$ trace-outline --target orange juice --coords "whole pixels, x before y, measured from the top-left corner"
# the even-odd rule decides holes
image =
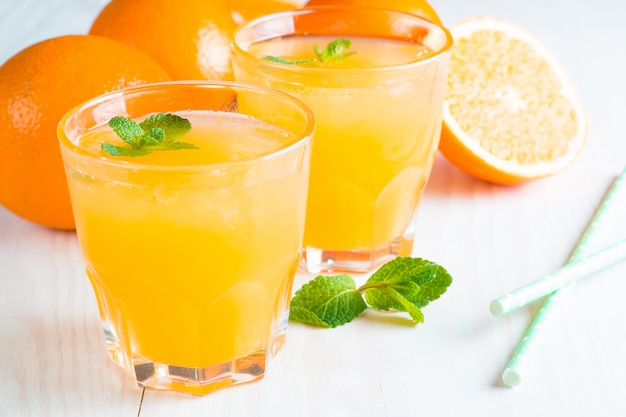
[[[199,110],[175,113],[191,121],[191,130],[180,139],[199,148],[163,151],[136,157],[114,157],[99,149],[103,142],[125,146],[109,126],[95,125],[74,140],[77,149],[62,148],[79,239],[87,270],[98,300],[109,352],[115,361],[132,372],[141,385],[203,393],[224,385],[256,379],[264,374],[267,361],[283,346],[292,281],[300,258],[308,180],[308,148],[294,132],[247,115],[228,112]]]
[[[424,43],[395,36],[353,36],[341,33],[340,22],[333,20],[332,11],[325,10],[328,20],[337,24],[328,29],[320,17],[320,34],[288,34],[251,42],[245,28],[239,31],[240,50],[235,47],[234,68],[236,80],[271,87],[286,92],[302,100],[312,109],[316,119],[308,206],[304,242],[304,253],[327,252],[328,263],[307,269],[346,269],[367,270],[380,261],[377,255],[411,255],[413,239],[413,219],[423,190],[430,174],[439,139],[447,62],[447,57]],[[352,43],[346,51],[354,54],[336,62],[301,62],[316,59],[315,46],[324,47],[337,38],[348,39]],[[288,24],[270,26],[271,18],[249,24],[261,33],[265,23],[276,32]],[[295,19],[294,27],[319,11],[302,11]],[[290,64],[267,61],[268,56],[297,62]],[[359,12],[354,11],[354,22],[347,23],[358,26]],[[285,12],[275,20],[286,19]],[[324,30],[333,31],[333,35],[323,34]],[[351,12],[343,10],[343,14],[352,16]]]
[[[286,132],[238,117],[206,114],[187,117],[194,127],[184,140],[198,146],[199,150],[157,152],[141,158],[142,166],[127,183],[114,183],[91,176],[79,178],[80,172],[70,172],[76,179],[71,182],[79,236],[87,263],[88,274],[106,302],[111,321],[124,323],[134,355],[173,365],[192,367],[205,367],[266,349],[273,315],[278,302],[277,295],[288,292],[293,269],[298,263],[299,237],[303,198],[292,198],[301,176],[294,175],[281,178],[278,174],[259,180],[252,170],[224,184],[184,178],[193,168],[168,183],[161,178],[161,170],[151,169],[152,163],[167,166],[195,165],[253,157],[275,151],[294,137]],[[103,142],[121,142],[111,129],[85,134],[81,139],[81,147],[88,149]],[[238,134],[236,140],[232,137],[233,124],[237,124]],[[131,163],[138,158],[125,158]]]

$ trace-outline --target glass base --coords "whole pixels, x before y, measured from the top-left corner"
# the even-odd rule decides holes
[[[180,391],[200,395],[206,395],[216,390],[230,386],[256,381],[264,377],[270,357],[266,351],[259,351],[241,358],[225,363],[202,368],[183,367],[144,361],[140,358],[133,358],[133,372],[140,387]]]
[[[141,357],[128,357],[109,323],[103,322],[106,345],[110,358],[117,364],[133,376],[138,386],[142,387],[165,390],[170,390],[198,395],[206,395],[223,388],[255,381],[262,379],[266,373],[270,362],[282,349],[286,341],[286,327],[288,311],[280,322],[279,331],[271,340],[271,345],[266,348],[262,348],[245,356],[227,362],[200,368],[177,366],[160,363]]]
[[[372,250],[329,250],[312,247],[304,247],[300,267],[309,273],[332,272],[340,271],[349,272],[359,272],[363,273],[372,271],[381,265],[399,256],[411,256],[413,248],[414,237],[414,233],[408,233],[394,240],[388,244]]]

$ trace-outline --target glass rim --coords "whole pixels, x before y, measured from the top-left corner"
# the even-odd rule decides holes
[[[240,24],[233,33],[231,48],[233,52],[250,61],[261,61],[261,58],[250,53],[239,45],[238,39],[244,31],[269,21],[285,18],[289,16],[297,16],[321,12],[359,10],[369,13],[379,13],[384,12],[390,15],[402,16],[421,22],[424,26],[435,28],[441,31],[446,40],[444,45],[432,55],[424,59],[420,59],[406,63],[363,68],[327,68],[307,67],[265,60],[263,65],[268,68],[289,71],[295,73],[329,73],[327,72],[350,74],[366,74],[370,72],[381,73],[381,72],[402,70],[429,65],[431,62],[439,60],[449,54],[453,45],[453,38],[449,30],[444,26],[417,15],[406,12],[380,7],[337,5],[327,5],[323,6],[311,6],[277,12],[271,13]],[[347,34],[338,36],[351,36]],[[275,38],[268,38],[261,41],[271,39]]]
[[[311,140],[315,129],[315,119],[312,111],[307,105],[297,98],[272,88],[239,82],[215,80],[171,80],[148,83],[127,87],[102,94],[87,100],[73,107],[64,114],[57,125],[57,140],[59,145],[78,157],[89,159],[98,164],[123,169],[135,169],[159,171],[175,171],[180,172],[213,169],[217,167],[234,167],[238,165],[246,165],[278,157],[304,145]],[[223,89],[230,88],[234,89],[267,94],[292,103],[302,111],[306,124],[296,138],[288,144],[268,153],[241,159],[184,165],[168,165],[136,162],[126,159],[116,159],[92,153],[83,149],[71,140],[65,129],[73,117],[94,106],[130,95],[162,88],[172,88],[177,86],[196,87],[210,89]]]

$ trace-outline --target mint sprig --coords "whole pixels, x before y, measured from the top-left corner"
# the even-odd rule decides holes
[[[196,145],[178,140],[191,129],[191,124],[188,120],[177,115],[160,113],[151,116],[142,122],[138,123],[123,116],[115,116],[107,123],[114,131],[128,146],[124,147],[111,144],[105,142],[101,144],[101,149],[113,156],[120,156],[135,157],[149,154],[155,151],[162,151],[186,149],[198,149]]]
[[[393,310],[407,313],[415,324],[422,323],[424,318],[421,308],[440,297],[447,289],[452,282],[452,278],[446,270],[438,264],[420,258],[400,257],[385,264],[368,279],[361,287],[357,288],[352,278],[348,275],[328,276],[320,275],[306,284],[296,292],[291,302],[290,320],[321,327],[333,328],[348,323],[355,319],[369,307],[384,311]]]
[[[355,51],[349,52],[345,52],[351,45],[351,41],[343,38],[339,38],[327,44],[326,48],[324,49],[317,45],[313,48],[319,60],[323,63],[334,62],[338,62],[356,53]]]
[[[313,59],[290,60],[275,56],[265,56],[264,59],[275,62],[279,63],[292,65],[305,64],[311,63],[316,61],[317,60]]]
[[[304,323],[324,327],[335,327],[351,321],[363,312],[367,307],[352,278],[346,274],[336,276],[319,276],[305,285],[297,291],[291,302],[290,311],[290,319]]]
[[[279,63],[292,65],[316,63],[330,63],[339,62],[356,53],[355,51],[347,52],[346,51],[351,45],[351,41],[344,38],[339,38],[327,44],[325,49],[315,44],[314,49],[317,58],[312,59],[290,60],[275,56],[266,56],[265,59],[271,61]]]

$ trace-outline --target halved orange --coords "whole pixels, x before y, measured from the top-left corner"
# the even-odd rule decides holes
[[[500,184],[516,184],[552,175],[570,166],[582,151],[587,141],[587,117],[582,104],[568,76],[552,52],[533,34],[526,29],[508,21],[491,17],[474,17],[457,23],[450,28],[455,43],[452,49],[447,91],[443,115],[444,120],[439,150],[448,160],[467,173],[483,180]]]

